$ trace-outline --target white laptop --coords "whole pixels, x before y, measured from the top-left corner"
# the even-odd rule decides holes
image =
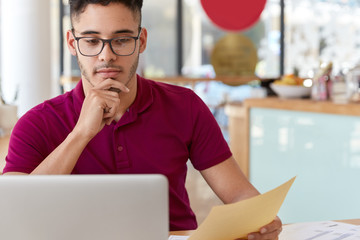
[[[0,238],[7,240],[164,240],[168,239],[169,229],[168,184],[167,179],[161,175],[72,175],[48,176],[0,176]]]

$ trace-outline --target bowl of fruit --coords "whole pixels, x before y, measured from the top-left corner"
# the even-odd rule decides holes
[[[286,75],[270,84],[270,88],[281,98],[305,98],[310,96],[311,92],[311,87],[308,87],[304,86],[304,79],[297,76],[293,74],[288,74]]]

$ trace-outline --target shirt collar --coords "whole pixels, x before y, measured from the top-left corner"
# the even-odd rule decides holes
[[[85,98],[85,96],[82,83],[82,79],[80,79],[80,80],[77,84],[73,90],[74,100],[74,109],[77,115],[79,116],[81,111],[82,106]]]
[[[128,110],[136,112],[138,114],[142,113],[143,112],[153,103],[154,99],[153,92],[149,82],[150,81],[146,79],[141,77],[142,76],[137,75],[137,94],[135,99],[133,103]]]

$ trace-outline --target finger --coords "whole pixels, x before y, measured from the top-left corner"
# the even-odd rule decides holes
[[[130,91],[124,84],[118,81],[116,81],[112,79],[106,79],[98,84],[93,88],[98,89],[105,90],[109,90],[111,89],[116,91],[119,90],[126,93]],[[118,90],[115,90],[116,89]]]
[[[101,90],[102,92],[103,93],[99,95],[100,103],[103,110],[103,114],[104,112],[105,114],[110,113],[110,115],[103,117],[108,117],[112,115],[113,114],[115,114],[120,104],[120,100],[118,94],[114,92],[109,92],[105,93],[105,91]]]
[[[282,226],[282,222],[281,221],[277,216],[272,222],[264,226],[260,229],[260,233],[265,234],[265,233],[277,231],[279,228],[280,230]]]
[[[88,93],[86,98],[89,99],[93,99],[91,100],[98,101],[98,100],[103,98],[110,99],[119,99],[119,94],[113,91],[109,91],[108,89],[104,90],[105,89],[98,89],[92,88],[94,89],[90,89]]]
[[[107,112],[109,113],[104,113],[103,118],[103,123],[107,125],[110,125],[113,121],[115,118],[115,114],[111,112]]]
[[[121,91],[119,88],[111,87],[110,86],[109,91],[110,91],[118,93],[122,92]]]
[[[278,237],[281,231],[281,229],[278,229],[275,231],[264,234],[260,234],[260,238],[258,239],[270,240],[274,240],[278,239]]]
[[[95,106],[97,105],[97,108],[94,109],[99,109],[103,114],[110,113],[115,114],[116,110],[117,110],[119,105],[120,105],[120,98],[119,98],[117,93],[110,93],[112,94],[98,92],[100,91],[98,90],[91,90],[91,94],[89,94],[87,99],[86,104],[84,102],[83,109],[87,108],[88,110],[93,111]],[[103,92],[105,91],[101,90],[99,90]],[[113,95],[117,95],[117,97],[115,96]]]
[[[108,125],[110,125],[114,119],[115,118],[106,118],[105,120],[105,124]]]
[[[247,239],[250,240],[274,240],[278,239],[278,237],[282,230],[282,228],[278,229],[275,230],[275,231],[263,233],[257,232],[252,233],[248,234]]]
[[[107,99],[104,104],[106,104],[103,107],[104,116],[102,117],[106,118],[113,117],[117,112],[119,105],[120,102],[119,99]]]
[[[110,113],[111,108],[107,107],[105,107],[104,112],[105,113]]]
[[[119,98],[119,93],[122,92],[119,88],[113,88],[113,86],[110,90],[110,88],[108,89],[98,89],[94,91],[99,91],[99,95],[100,94],[105,97],[109,97],[107,98],[112,99]]]
[[[278,238],[279,233],[275,232],[267,234],[264,235],[257,232],[258,233],[252,233],[247,236],[247,239],[250,240],[277,240]]]
[[[117,111],[117,109],[119,105],[115,103],[117,102],[115,100],[114,103],[113,102],[112,107],[109,106],[104,109],[103,120],[106,125],[110,125],[113,121],[115,118]]]
[[[248,234],[248,239],[251,240],[273,240],[278,239],[278,237],[280,233],[282,230],[282,224],[281,220],[277,217],[272,222],[262,227],[259,232],[255,232]]]

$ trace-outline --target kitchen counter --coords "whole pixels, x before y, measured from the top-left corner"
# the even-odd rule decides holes
[[[249,176],[248,151],[248,136],[249,132],[248,121],[249,110],[252,108],[259,108],[285,110],[309,112],[327,114],[331,114],[353,116],[360,116],[360,104],[355,103],[341,104],[336,104],[330,101],[316,101],[309,99],[283,99],[275,97],[271,97],[267,98],[261,98],[247,99],[243,102],[231,102],[226,105],[225,110],[229,120],[230,147],[235,158],[246,176]]]
[[[243,106],[246,108],[256,107],[261,108],[267,108],[287,110],[301,111],[331,114],[349,115],[356,116],[360,116],[360,104],[355,103],[341,104],[336,104],[330,101],[316,101],[309,99],[284,99],[273,97],[274,98],[254,99],[249,99],[245,100]],[[230,103],[230,106],[239,107],[239,103]]]
[[[308,99],[291,99],[266,98],[262,99],[248,99],[241,103],[229,103],[226,107],[226,112],[229,118],[230,146],[237,161],[246,167],[244,171],[253,185],[261,192],[272,188],[294,176],[298,176],[279,213],[284,223],[311,221],[320,221],[326,219],[336,219],[357,218],[360,214],[358,203],[360,199],[360,194],[349,186],[353,183],[360,181],[360,104],[353,103],[345,104],[335,104],[330,101],[319,102]]]

